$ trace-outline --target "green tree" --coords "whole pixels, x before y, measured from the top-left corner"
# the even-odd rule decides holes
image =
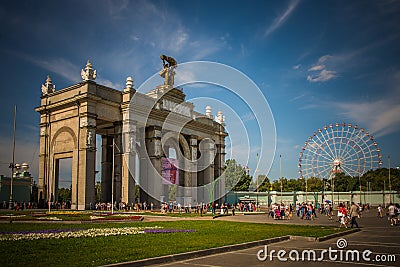
[[[61,202],[65,202],[69,200],[70,202],[71,198],[71,189],[65,188],[59,188],[58,191],[58,201]]]
[[[389,168],[379,168],[381,169],[371,170],[367,172],[361,177],[362,185],[362,190],[370,190],[374,191],[389,190],[390,186],[389,185]],[[390,182],[392,190],[399,192],[400,190],[400,170],[396,168],[390,168]]]
[[[233,191],[248,191],[251,183],[252,181],[252,177],[249,175],[245,173],[244,172],[241,178],[240,178],[238,182],[233,189]]]
[[[300,179],[292,179],[294,178],[287,180],[286,187],[285,186],[284,191],[303,191],[305,187]]]
[[[274,180],[272,183],[272,190],[275,191],[281,191],[281,181],[279,180]],[[280,179],[282,180],[282,191],[284,191],[283,188],[285,188],[285,184],[287,183],[287,179],[285,178]]]
[[[307,179],[307,190],[310,192],[318,192],[323,190],[323,183],[322,179],[316,178],[317,177],[312,177]]]
[[[261,192],[265,192],[269,191],[272,185],[269,179],[266,175],[262,174],[261,174],[257,176],[258,184],[258,191]]]
[[[250,182],[246,190],[236,190],[239,188],[244,188],[244,184],[245,180],[244,176],[246,176],[246,171],[244,167],[237,163],[235,159],[228,159],[226,162],[226,167],[224,175],[225,175],[225,185],[227,190],[238,191],[247,191],[250,184]]]

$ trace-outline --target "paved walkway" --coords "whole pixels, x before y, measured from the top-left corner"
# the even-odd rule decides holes
[[[339,238],[334,238],[319,242],[307,241],[306,239],[288,240],[268,245],[264,245],[230,252],[222,253],[162,264],[156,266],[183,266],[187,267],[194,266],[284,266],[348,266],[352,265],[363,266],[400,266],[400,226],[394,227],[390,226],[387,218],[379,219],[375,217],[375,212],[371,211],[364,214],[364,218],[358,219],[361,231],[344,236],[344,241],[339,244],[340,245],[347,241],[347,246],[338,248],[337,242]],[[321,216],[313,221],[305,221],[295,217],[291,220],[283,221],[274,220],[264,215],[236,215],[238,216],[220,217],[215,220],[241,221],[265,223],[299,224],[328,225],[339,225],[336,221],[328,220],[326,216]],[[286,254],[282,257],[288,259],[285,263],[277,258],[279,250],[283,250]],[[256,257],[259,252],[261,256],[265,256],[265,248],[267,248],[268,253],[265,261],[261,261]],[[308,256],[313,250],[316,254],[316,261],[308,260]],[[299,255],[299,262],[290,261],[289,254],[293,259],[297,257],[296,250]],[[272,262],[269,254],[274,249]],[[363,251],[366,259],[370,259],[370,261],[363,260]],[[301,259],[304,252],[305,260]],[[390,261],[382,262],[383,258]],[[331,255],[329,255],[329,248],[331,248]],[[357,252],[360,259],[357,261]],[[318,261],[322,254],[323,259]],[[364,252],[366,249],[372,253]],[[333,261],[335,254],[337,259]],[[342,252],[338,251],[333,250],[342,250]]]

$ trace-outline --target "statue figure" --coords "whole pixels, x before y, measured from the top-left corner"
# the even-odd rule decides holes
[[[56,85],[52,84],[52,81],[49,75],[48,74],[46,81],[46,83],[41,85],[43,86],[41,87],[42,91],[42,95],[45,96],[49,94],[54,92],[55,90],[55,86]]]
[[[84,69],[81,70],[81,76],[84,82],[85,81],[93,81],[95,80],[97,75],[96,70],[94,70],[92,65],[88,59],[85,69]]]
[[[157,139],[155,141],[154,147],[155,145],[154,150],[154,156],[160,156],[162,155],[161,150],[161,141]]]
[[[93,133],[90,131],[88,131],[87,134],[87,145],[90,147],[94,146],[93,145]]]
[[[161,55],[160,58],[162,60],[163,64],[163,70],[158,74],[165,79],[164,81],[164,85],[174,86],[174,77],[175,73],[174,70],[177,66],[177,63],[175,59],[171,57],[165,55]]]
[[[135,139],[132,135],[129,139],[128,152],[134,152],[135,150]]]
[[[165,55],[161,55],[160,58],[163,62],[163,66],[164,68],[177,67],[177,63],[175,59],[171,57]]]

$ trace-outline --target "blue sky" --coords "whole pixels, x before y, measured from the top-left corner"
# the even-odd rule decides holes
[[[161,69],[160,54],[172,55],[179,63],[201,60],[223,63],[237,69],[249,77],[259,88],[267,100],[276,124],[276,156],[268,175],[272,179],[279,178],[279,155],[282,154],[282,175],[289,178],[297,178],[298,155],[304,143],[313,132],[327,124],[338,122],[351,122],[363,127],[373,134],[382,151],[384,166],[387,166],[387,156],[391,157],[391,166],[400,166],[400,1],[294,1],[285,1],[1,1],[0,6],[0,74],[1,82],[0,115],[0,174],[9,174],[8,164],[11,160],[12,120],[13,106],[18,104],[18,124],[16,161],[32,163],[32,174],[37,177],[39,130],[39,115],[33,110],[40,104],[41,86],[49,73],[58,90],[80,81],[80,72],[89,58],[98,74],[96,82],[122,90],[127,76],[132,76],[136,87]],[[224,100],[224,93],[213,87],[203,90],[195,87],[184,89],[189,99],[203,97]],[[247,128],[250,135],[254,133],[251,123],[253,115],[239,105],[233,105],[242,120],[251,122]],[[256,140],[251,146],[250,169],[255,170],[256,154],[260,147]],[[261,162],[259,173],[265,173],[271,163]],[[234,123],[226,116],[227,127]],[[196,110],[204,112],[204,106],[199,105]],[[218,108],[212,108],[215,115]]]

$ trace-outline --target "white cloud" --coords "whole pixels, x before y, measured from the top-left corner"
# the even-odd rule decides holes
[[[333,57],[330,55],[323,55],[325,56],[320,57],[318,61],[318,63],[323,63],[327,61],[329,59]]]
[[[300,110],[307,110],[320,108],[320,106],[316,104],[307,104],[303,106],[298,108]]]
[[[337,75],[335,71],[329,71],[325,69],[324,68],[321,72],[314,76],[309,75],[307,76],[307,80],[311,82],[325,82],[337,77]]]
[[[96,83],[97,82],[102,85],[115,89],[120,90],[121,90],[126,86],[124,86],[119,83],[114,83],[111,81],[110,80],[99,77],[96,79]]]
[[[200,60],[226,47],[229,47],[228,41],[229,37],[229,33],[222,36],[217,36],[213,37],[208,35],[205,36],[198,33],[192,33],[180,16],[176,14],[174,10],[167,5],[157,4],[147,1],[129,2],[134,7],[130,7],[130,9],[134,8],[138,11],[135,14],[135,25],[127,22],[132,18],[126,17],[127,24],[120,29],[126,32],[136,50],[130,57],[137,59],[142,57],[143,51],[151,48],[150,54],[156,53],[169,55],[175,57],[179,63],[179,58],[185,58],[185,60]],[[127,58],[121,58],[111,59],[119,63]],[[159,65],[159,61],[153,61],[154,67]]]
[[[68,81],[73,82],[77,82],[81,80],[80,77],[80,68],[75,65],[69,61],[63,58],[45,59],[39,59],[31,56],[21,55],[21,57],[30,62],[40,67],[49,71],[50,72],[55,73],[67,79]]]
[[[338,103],[332,103],[331,105],[335,107],[339,110],[346,110],[342,114],[353,121],[357,122],[358,124],[362,125],[377,137],[380,137],[394,132],[400,130],[400,107],[397,102],[391,99],[383,99],[373,102],[362,102],[356,103],[352,102]]]
[[[182,30],[178,32],[178,36],[176,42],[176,44],[175,45],[179,47],[179,46],[184,45],[188,38],[188,34]]]
[[[123,17],[123,13],[127,11],[129,4],[129,0],[116,1],[108,0],[104,2],[104,3],[111,17],[115,19],[118,19]]]
[[[289,102],[297,101],[298,100],[306,96],[306,94],[303,94],[296,96],[290,99]]]
[[[318,65],[314,66],[307,70],[310,71],[319,71],[325,69],[325,65]]]
[[[79,82],[81,81],[80,72],[80,68],[69,61],[65,59],[61,58],[47,59],[43,60],[35,58],[31,56],[23,56],[23,58],[31,62],[40,67],[49,71],[49,72],[57,74],[65,78],[69,81],[73,83]],[[98,75],[96,81],[100,84],[113,88],[118,89],[122,89],[123,87],[121,84],[113,82]],[[83,63],[81,69],[85,67]],[[56,87],[57,85],[55,80]],[[94,67],[96,70],[95,66]]]
[[[264,34],[264,37],[267,37],[284,24],[285,22],[290,16],[293,12],[297,6],[299,2],[298,0],[291,0],[288,6],[284,12],[274,19],[273,23],[268,27]]]
[[[337,72],[332,70],[327,70],[327,65],[332,58],[332,56],[328,55],[324,55],[318,59],[317,63],[313,64],[313,66],[308,69],[308,72],[312,72],[313,74],[308,75],[307,77],[307,81],[312,82],[325,82],[337,77]]]
[[[135,41],[139,41],[140,39],[140,37],[136,35],[134,35],[130,36],[131,39]]]
[[[301,64],[299,64],[292,67],[294,70],[297,70],[301,68]]]
[[[190,83],[197,80],[196,79],[195,71],[190,68],[190,64],[189,67],[185,68],[178,68],[176,69],[175,84],[179,86],[188,83]],[[201,84],[197,84],[193,85],[193,84],[190,86],[204,86]]]
[[[400,70],[392,74],[394,75],[388,81],[387,87],[391,88],[390,95],[381,95],[380,97],[376,97],[371,101],[327,102],[321,103],[321,107],[326,107],[343,117],[363,127],[376,137],[381,137],[395,132],[400,130],[400,108],[399,104],[400,98]]]

